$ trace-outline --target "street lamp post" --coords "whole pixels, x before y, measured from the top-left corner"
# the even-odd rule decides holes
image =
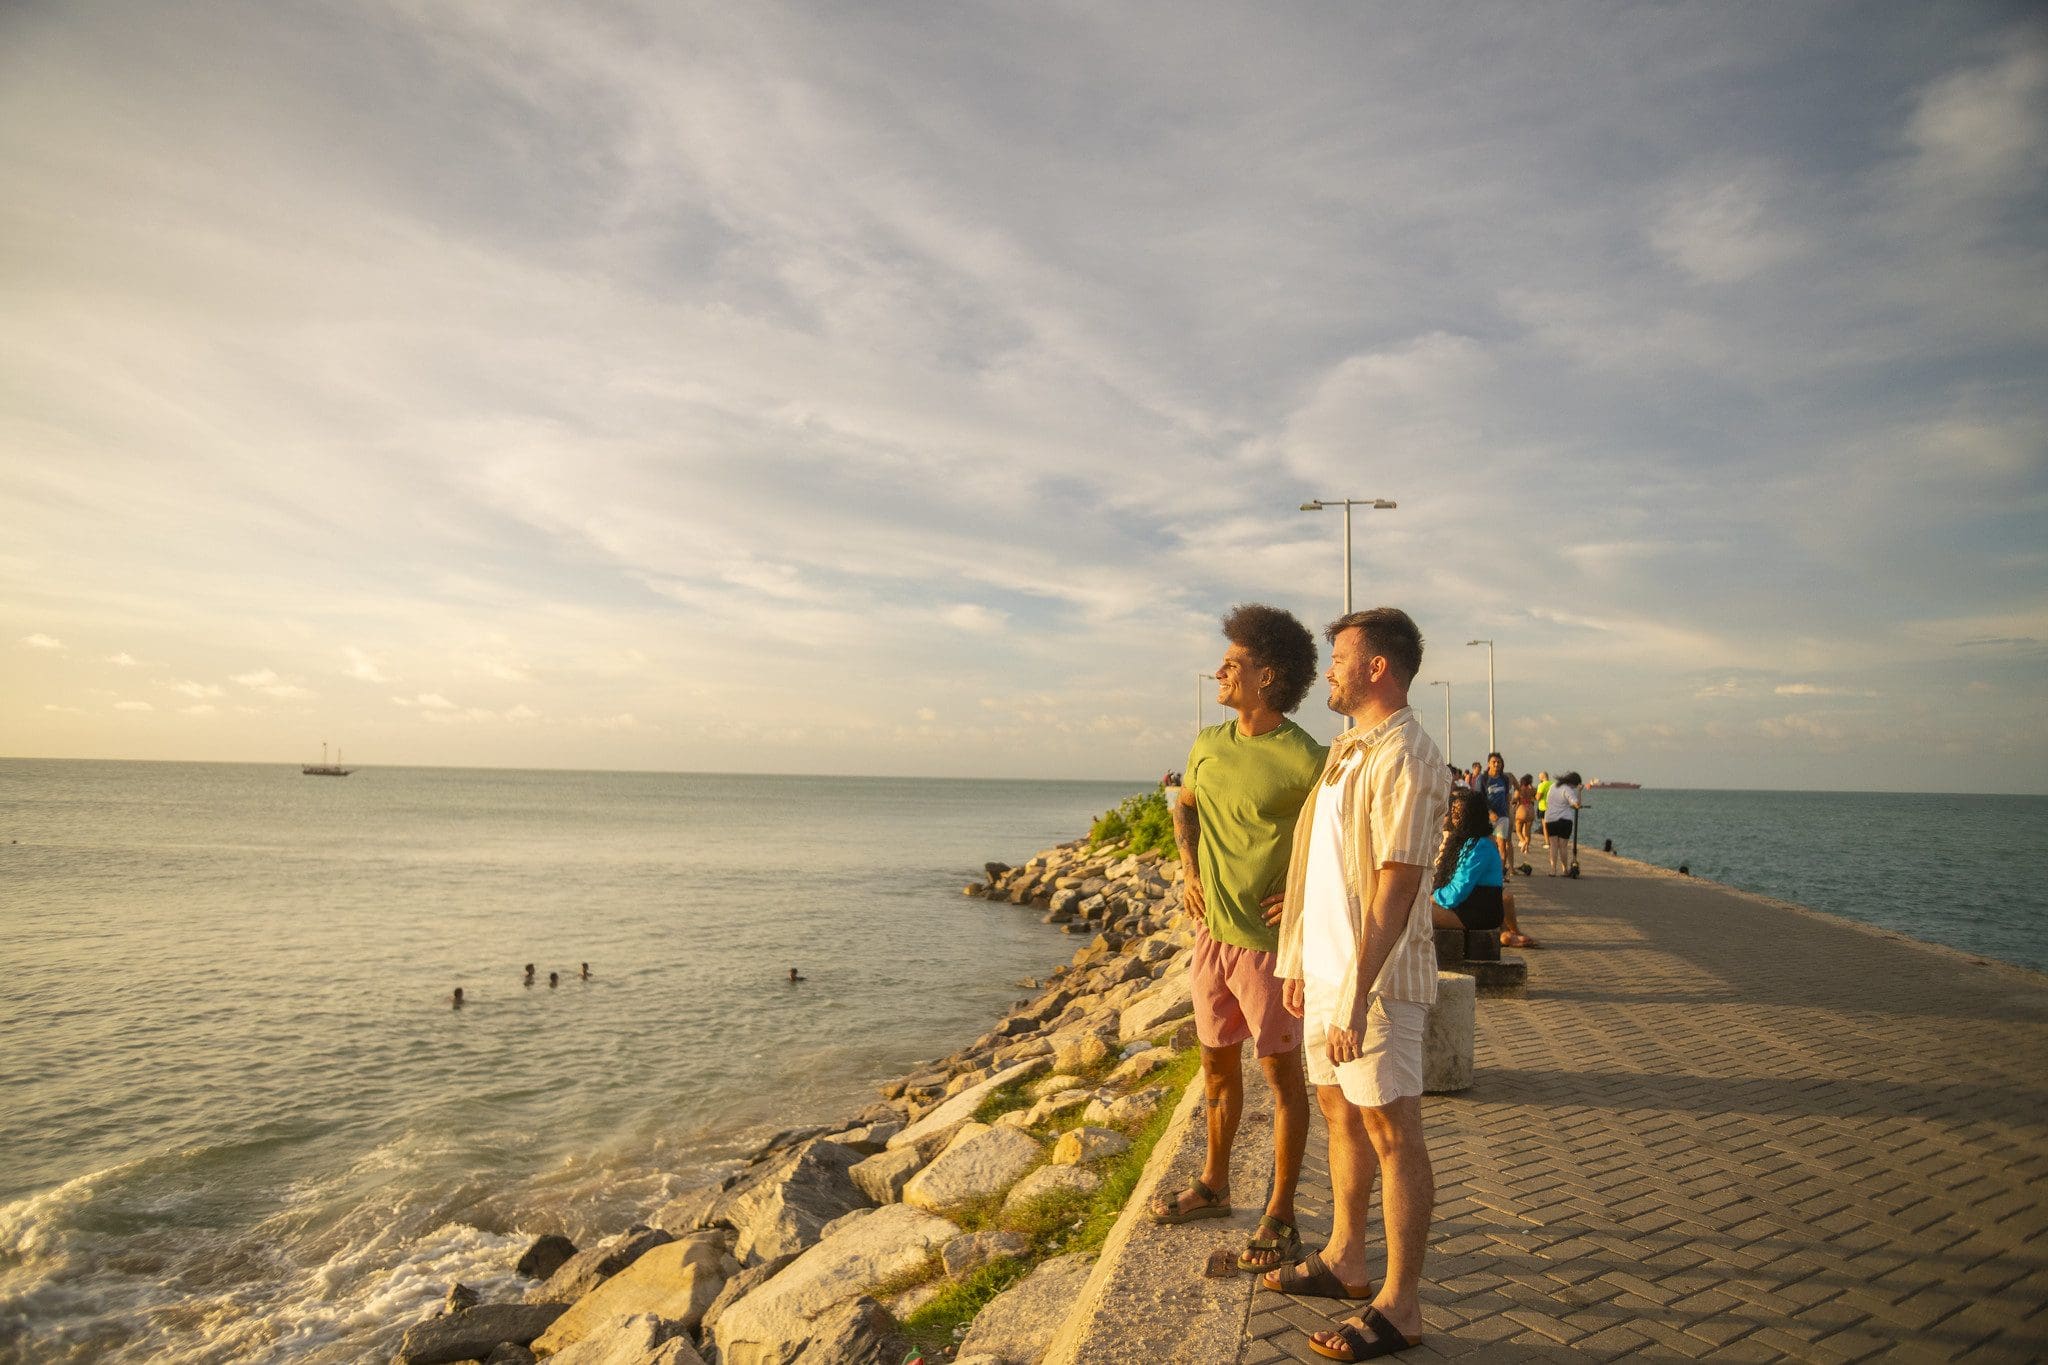
[[[1206,680],[1215,681],[1215,675],[1199,672],[1195,676],[1194,688],[1195,706],[1195,728],[1198,736],[1202,728],[1202,682]]]
[[[1488,705],[1489,753],[1498,751],[1495,728],[1494,689],[1494,642],[1490,639],[1476,639],[1468,641],[1468,646],[1485,645],[1489,652],[1488,674]]]
[[[1455,766],[1455,762],[1452,756],[1452,684],[1447,681],[1437,680],[1431,682],[1430,686],[1440,686],[1445,688],[1445,716],[1446,732],[1445,757],[1446,762]]]
[[[1378,510],[1391,510],[1397,507],[1396,501],[1384,499],[1319,499],[1300,504],[1300,510],[1306,512],[1341,506],[1344,512],[1344,614],[1349,615],[1352,610],[1352,531],[1351,510],[1353,506],[1363,506]]]

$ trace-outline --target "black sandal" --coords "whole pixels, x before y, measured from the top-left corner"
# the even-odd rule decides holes
[[[1237,1260],[1239,1270],[1255,1273],[1279,1270],[1293,1262],[1300,1254],[1301,1238],[1297,1228],[1268,1214],[1261,1217],[1257,1231]],[[1279,1260],[1252,1263],[1248,1258],[1255,1252],[1278,1252]]]
[[[1327,1266],[1319,1252],[1313,1252],[1297,1265],[1277,1267],[1262,1277],[1263,1287],[1289,1295],[1323,1297],[1348,1301],[1371,1300],[1376,1291],[1369,1281],[1364,1287],[1355,1290],[1341,1281]]]
[[[1334,1360],[1352,1362],[1381,1358],[1407,1350],[1420,1343],[1409,1339],[1374,1307],[1369,1306],[1359,1314],[1362,1325],[1371,1329],[1376,1335],[1369,1341],[1359,1329],[1348,1322],[1339,1323],[1332,1329],[1350,1354],[1341,1354],[1311,1337],[1308,1345],[1319,1355]]]

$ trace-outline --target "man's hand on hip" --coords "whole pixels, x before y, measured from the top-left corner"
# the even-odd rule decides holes
[[[1269,926],[1278,925],[1284,916],[1284,892],[1271,895],[1260,901],[1264,923]]]

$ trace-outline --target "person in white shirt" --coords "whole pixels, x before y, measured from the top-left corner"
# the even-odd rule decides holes
[[[1384,607],[1340,617],[1326,631],[1333,645],[1329,706],[1354,722],[1331,747],[1322,777],[1297,823],[1284,905],[1278,966],[1288,1008],[1304,1017],[1304,1054],[1329,1134],[1334,1226],[1325,1249],[1262,1277],[1264,1285],[1281,1292],[1370,1301],[1357,1317],[1311,1336],[1310,1346],[1328,1359],[1359,1360],[1394,1354],[1420,1342],[1419,1284],[1434,1197],[1433,1175],[1422,1126],[1423,1037],[1438,985],[1427,871],[1440,836],[1449,792],[1445,761],[1408,704],[1408,691],[1423,657],[1421,633],[1405,612]],[[1386,1276],[1376,1293],[1370,1284],[1368,1230],[1373,1185],[1382,1173]]]
[[[1577,772],[1567,772],[1551,785],[1544,813],[1544,827],[1550,877],[1565,874],[1571,859],[1570,848],[1582,800],[1579,778]]]

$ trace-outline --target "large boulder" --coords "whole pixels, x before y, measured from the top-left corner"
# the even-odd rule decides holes
[[[716,1314],[708,1331],[723,1365],[787,1365],[823,1334],[822,1318],[827,1312],[864,1294],[872,1285],[924,1266],[928,1255],[961,1233],[955,1224],[905,1204],[893,1204],[846,1221],[778,1273]],[[806,1359],[838,1360],[819,1349]]]
[[[1086,1255],[1076,1254],[1047,1258],[1026,1278],[990,1302],[975,1318],[957,1352],[961,1359],[984,1353],[1026,1365],[1037,1362],[1051,1343],[1091,1272],[1091,1263]]]
[[[492,1354],[501,1343],[525,1346],[535,1341],[566,1309],[559,1303],[536,1304],[494,1304],[478,1306],[424,1320],[405,1331],[393,1365],[452,1365],[456,1362],[480,1360]]]
[[[1185,970],[1171,973],[1155,987],[1126,1006],[1120,1014],[1118,1033],[1120,1041],[1127,1042],[1157,1034],[1168,1025],[1191,1015],[1193,1011],[1191,978]]]
[[[1120,1089],[1146,1077],[1153,1071],[1172,1063],[1174,1054],[1164,1048],[1148,1047],[1133,1055],[1116,1067],[1104,1081],[1106,1086]]]
[[[773,1259],[756,1266],[743,1268],[727,1281],[705,1312],[699,1327],[699,1339],[709,1343],[715,1324],[723,1312],[793,1262],[797,1257],[792,1254]]]
[[[923,1164],[915,1148],[900,1148],[881,1152],[850,1167],[849,1175],[857,1187],[877,1205],[900,1202],[905,1186]]]
[[[935,1213],[966,1206],[1004,1192],[1043,1158],[1043,1149],[1035,1138],[1018,1128],[971,1123],[961,1128],[946,1149],[908,1182],[903,1191],[904,1203]]]
[[[824,1225],[848,1212],[868,1206],[869,1201],[848,1173],[862,1157],[851,1148],[826,1140],[811,1140],[765,1167],[759,1175],[736,1186],[714,1210],[713,1220],[733,1227],[738,1235],[733,1254],[747,1266],[808,1247],[819,1241]]]
[[[957,1279],[983,1266],[999,1259],[1023,1256],[1030,1250],[1030,1244],[1020,1233],[1006,1229],[987,1229],[980,1232],[956,1238],[942,1247],[941,1260],[947,1275]]]
[[[577,1253],[577,1248],[568,1238],[557,1234],[546,1234],[535,1240],[522,1255],[515,1268],[516,1273],[524,1278],[539,1281],[546,1281],[564,1264]]]
[[[1115,1126],[1127,1126],[1144,1121],[1156,1110],[1167,1093],[1163,1086],[1151,1086],[1120,1097],[1106,1098],[1099,1096],[1090,1102],[1084,1111],[1085,1123]]]
[[[897,1321],[889,1311],[874,1300],[864,1296],[824,1314],[816,1324],[803,1359],[829,1365],[899,1365],[909,1352],[910,1342],[899,1333]],[[757,1365],[754,1361],[728,1355],[724,1365]]]
[[[1129,1149],[1130,1143],[1126,1137],[1112,1129],[1086,1126],[1065,1132],[1055,1145],[1051,1160],[1056,1165],[1080,1165],[1120,1154]]]
[[[682,1324],[649,1313],[611,1320],[595,1332],[547,1359],[550,1365],[705,1365]]]
[[[1058,1072],[1072,1073],[1086,1071],[1109,1057],[1116,1051],[1117,1045],[1114,1032],[1108,1029],[1084,1025],[1054,1036],[1053,1065]]]
[[[988,1096],[1009,1083],[1030,1078],[1048,1069],[1045,1057],[1036,1057],[1001,1068],[978,1084],[946,1100],[887,1141],[888,1148],[914,1147],[926,1159],[944,1147],[960,1127],[971,1120],[975,1111]]]
[[[1029,1174],[1012,1188],[1003,1205],[1003,1211],[1007,1214],[1015,1212],[1036,1200],[1067,1193],[1089,1196],[1099,1187],[1101,1177],[1093,1171],[1075,1165],[1047,1165]]]
[[[661,1230],[637,1225],[569,1258],[543,1284],[527,1292],[526,1302],[530,1304],[570,1304],[580,1299],[608,1278],[624,1269],[648,1251],[673,1241],[671,1234]]]
[[[702,1233],[652,1249],[574,1304],[535,1343],[536,1353],[543,1356],[566,1349],[617,1319],[650,1314],[688,1330],[696,1327],[725,1282],[739,1267],[725,1251],[724,1234]]]

